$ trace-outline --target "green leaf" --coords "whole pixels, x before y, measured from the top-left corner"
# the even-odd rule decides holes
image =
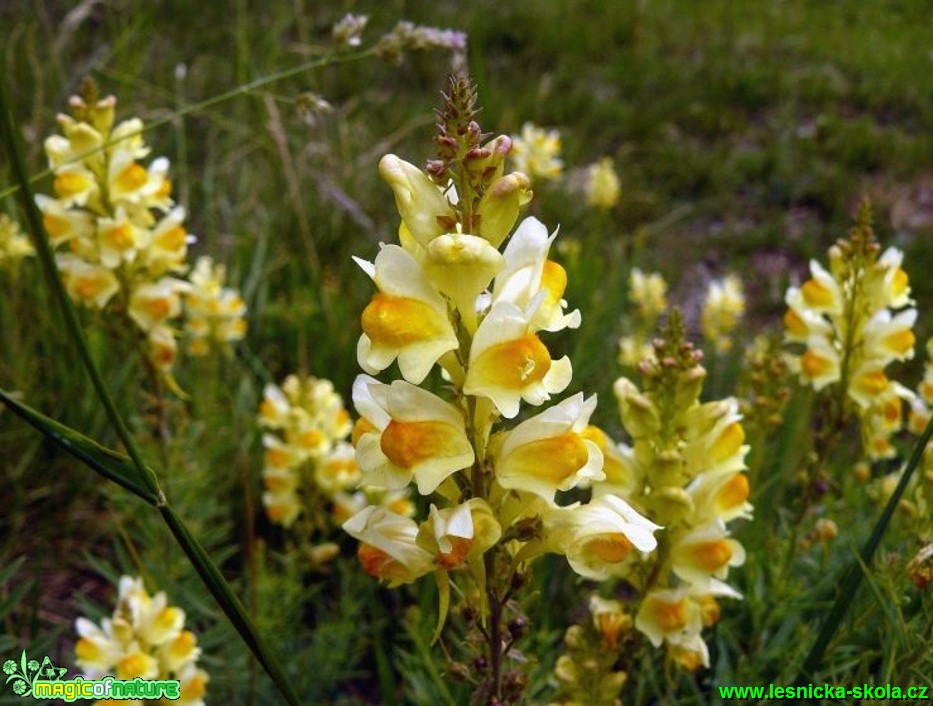
[[[8,409],[55,442],[67,452],[81,460],[97,472],[154,506],[158,503],[158,498],[136,481],[138,474],[132,462],[128,457],[107,448],[79,432],[48,417],[15,399],[9,392],[0,389],[0,398]]]

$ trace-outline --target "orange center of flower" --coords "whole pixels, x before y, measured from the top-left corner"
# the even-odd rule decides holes
[[[66,218],[50,214],[44,214],[43,219],[44,226],[49,235],[53,239],[57,239],[69,234],[71,231],[71,222]]]
[[[392,296],[380,293],[374,296],[362,315],[362,329],[373,342],[393,348],[399,348],[435,337],[442,331],[438,321],[438,314],[429,304],[416,299]]]
[[[170,251],[177,251],[185,244],[187,235],[185,230],[181,225],[177,225],[158,235],[155,239],[156,244],[159,248]]]
[[[900,355],[905,355],[913,348],[915,341],[915,336],[910,329],[903,329],[888,335],[885,339],[885,345],[891,350]]]
[[[832,363],[827,359],[821,356],[808,348],[801,357],[801,367],[804,373],[808,378],[813,379],[821,376],[830,370]]]
[[[203,672],[197,671],[193,677],[182,683],[180,691],[180,699],[186,702],[192,702],[203,698],[206,692],[206,684],[207,680]]]
[[[396,577],[400,577],[404,572],[404,567],[396,560],[383,551],[371,545],[365,543],[361,543],[357,552],[358,558],[367,574],[376,578],[389,579]]]
[[[450,456],[451,439],[457,434],[457,430],[451,425],[443,422],[429,421],[403,422],[392,420],[383,432],[380,441],[381,450],[392,463],[407,470],[431,458]]]
[[[574,474],[588,462],[589,452],[581,437],[571,431],[562,435],[532,441],[521,445],[509,455],[504,465],[504,472],[509,475],[533,476],[556,486]]]
[[[800,315],[793,309],[788,309],[783,318],[784,325],[790,334],[799,337],[807,336],[808,331],[806,324]]]
[[[686,627],[687,621],[685,606],[683,601],[672,603],[659,600],[654,600],[649,603],[648,611],[652,619],[664,633],[680,631]]]
[[[132,230],[130,224],[120,224],[110,229],[107,233],[107,240],[111,246],[118,250],[123,251],[130,249],[135,243],[132,234]]]
[[[129,192],[135,191],[141,188],[148,180],[148,173],[143,167],[135,163],[130,163],[116,176],[115,183],[122,191]]]
[[[378,432],[377,427],[364,417],[360,417],[354,425],[351,434],[351,441],[354,446],[358,445],[359,440],[365,433]]]
[[[145,305],[147,310],[152,317],[156,319],[162,319],[167,317],[171,310],[171,304],[167,298],[157,298],[148,300]]]
[[[72,172],[66,172],[56,175],[53,183],[53,187],[56,193],[59,198],[65,198],[72,197],[85,191],[89,186],[89,180],[84,174]]]
[[[105,285],[104,279],[99,277],[80,277],[75,280],[73,287],[78,298],[87,300],[94,299],[103,289]]]
[[[474,538],[448,537],[452,547],[450,552],[438,554],[435,561],[440,566],[446,569],[450,569],[462,564],[473,545]]]
[[[123,658],[117,665],[117,677],[122,680],[130,680],[136,677],[141,677],[147,673],[147,669],[150,665],[145,655],[135,652]]]
[[[745,439],[745,434],[741,424],[736,421],[727,426],[713,444],[710,450],[710,454],[714,463],[719,463],[729,459],[737,453],[738,453]]]
[[[528,335],[522,338],[497,344],[487,349],[474,361],[473,366],[482,378],[494,386],[510,389],[521,389],[544,378],[551,366],[550,354],[542,342],[534,335]]]
[[[747,477],[741,473],[737,473],[718,490],[715,500],[716,507],[719,512],[727,511],[740,506],[745,502],[749,494],[749,483]]]
[[[804,299],[810,306],[823,308],[830,307],[833,303],[833,294],[826,286],[814,279],[810,279],[802,285],[801,290]]]
[[[875,370],[859,376],[856,382],[857,387],[862,391],[868,394],[877,394],[882,392],[888,388],[889,381],[884,372],[880,370]]]
[[[727,541],[722,539],[712,541],[696,543],[689,548],[689,552],[695,564],[700,568],[711,573],[719,569],[728,564],[733,555],[733,550]]]
[[[604,562],[612,564],[620,563],[625,560],[632,550],[633,545],[623,533],[609,533],[596,538],[587,543],[586,550]]]

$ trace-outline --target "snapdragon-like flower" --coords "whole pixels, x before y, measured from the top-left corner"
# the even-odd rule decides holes
[[[903,256],[896,248],[888,248],[881,256],[871,226],[871,213],[865,204],[848,239],[838,241],[830,250],[830,270],[814,260],[810,264],[811,277],[800,286],[788,289],[785,299],[788,309],[784,317],[786,341],[798,347],[787,355],[788,363],[802,381],[817,390],[839,386],[837,414],[843,416],[852,408],[860,419],[864,452],[872,459],[888,458],[896,454],[889,438],[902,427],[901,405],[913,399],[911,393],[888,377],[887,368],[890,363],[913,358],[915,338],[913,329],[917,316],[916,309],[906,308],[911,303],[908,276],[901,267]]]
[[[272,384],[266,385],[258,417],[259,424],[267,430],[262,439],[265,454],[262,474],[264,486],[263,503],[270,521],[289,527],[304,513],[317,515],[326,508],[313,506],[315,499],[323,495],[333,505],[337,496],[356,487],[361,477],[352,448],[345,440],[351,434],[352,424],[341,398],[330,381],[311,377],[305,378],[290,374],[280,387]]]
[[[169,605],[164,591],[152,596],[145,590],[141,579],[124,576],[119,579],[117,606],[110,618],[104,618],[100,625],[82,617],[77,618],[76,627],[79,638],[75,645],[76,663],[87,679],[99,679],[110,674],[119,680],[146,679],[176,679],[180,681],[180,699],[175,702],[184,706],[203,706],[209,675],[196,664],[201,653],[195,634],[184,628],[185,614],[182,609]]]
[[[0,214],[0,267],[14,266],[22,258],[34,255],[34,250],[27,236],[21,232],[17,223],[5,214]]]
[[[640,361],[653,355],[653,349],[651,345],[651,337],[656,328],[660,316],[667,309],[667,284],[661,274],[656,272],[646,274],[639,268],[633,268],[629,277],[629,302],[633,309],[629,328],[633,333],[621,337],[619,341],[619,363],[626,367],[635,367]]]
[[[701,315],[701,325],[704,337],[712,344],[717,352],[725,353],[731,350],[733,345],[732,334],[744,315],[746,303],[741,279],[735,274],[710,282],[703,305]]]
[[[604,157],[588,168],[585,192],[588,205],[603,210],[608,210],[612,208],[618,203],[621,192],[621,185],[611,157]]]
[[[511,157],[516,170],[528,175],[531,179],[554,180],[560,177],[564,166],[561,157],[561,140],[559,131],[542,129],[527,121],[522,127],[520,133],[512,136],[512,150]]]
[[[191,285],[185,296],[186,321],[185,326],[189,336],[188,351],[191,355],[202,356],[208,354],[214,345],[227,346],[232,342],[243,339],[246,333],[247,325],[245,320],[246,306],[237,290],[225,286],[226,273],[223,265],[215,265],[210,257],[199,257],[189,277]]]

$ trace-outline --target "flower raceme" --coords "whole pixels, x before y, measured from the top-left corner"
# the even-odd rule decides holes
[[[802,382],[818,390],[838,385],[841,402],[840,415],[853,408],[861,423],[863,447],[869,459],[890,458],[895,452],[889,438],[902,427],[902,404],[913,399],[911,392],[888,377],[886,369],[891,362],[911,359],[914,353],[916,310],[911,307],[909,279],[902,268],[903,254],[892,246],[880,254],[871,226],[869,209],[864,205],[848,239],[838,241],[829,251],[830,266],[828,270],[815,260],[810,263],[810,278],[798,287],[789,287],[785,299],[788,309],[784,317],[786,342],[795,346],[799,352],[787,353],[787,360]]]
[[[480,615],[504,618],[505,600],[527,563],[545,551],[564,553],[582,576],[601,577],[622,562],[654,549],[656,527],[617,497],[560,508],[557,495],[604,480],[604,456],[588,425],[597,399],[578,394],[513,425],[524,405],[539,406],[568,387],[573,372],[569,358],[552,355],[545,334],[580,325],[579,311],[566,311],[567,272],[548,256],[554,238],[540,221],[528,217],[516,226],[520,209],[531,197],[527,175],[503,169],[512,141],[504,135],[487,141],[473,118],[473,89],[455,77],[439,115],[438,156],[424,171],[390,154],[380,162],[380,173],[392,189],[400,219],[399,244],[383,244],[373,263],[356,259],[378,289],[364,311],[357,359],[368,375],[359,376],[353,386],[353,400],[361,419],[353,436],[363,488],[392,493],[411,486],[430,499],[430,514],[419,522],[382,507],[365,506],[342,525],[361,542],[358,555],[367,572],[394,585],[434,572],[441,593],[440,628],[450,600],[449,583],[454,572],[464,591],[480,597]],[[435,366],[449,386],[444,397],[427,389]],[[396,360],[401,377],[386,384],[371,377],[387,370]],[[501,663],[502,642],[489,640],[487,661]],[[488,672],[481,679],[497,679]]]
[[[161,591],[152,597],[145,589],[141,579],[124,576],[119,579],[117,606],[110,618],[104,618],[100,626],[81,616],[76,620],[76,628],[79,638],[75,645],[76,663],[88,679],[98,679],[110,674],[120,680],[145,679],[176,679],[180,681],[180,698],[176,703],[185,706],[203,706],[209,675],[196,664],[201,653],[196,637],[190,630],[184,630],[185,614],[182,609],[168,605],[166,594]]]
[[[614,575],[626,579],[635,589],[639,601],[635,626],[656,648],[664,645],[670,661],[690,671],[709,664],[709,653],[700,633],[705,624],[702,607],[718,596],[741,597],[725,583],[731,568],[744,564],[746,552],[739,542],[728,535],[727,523],[737,518],[750,518],[749,484],[744,472],[748,450],[736,399],[699,403],[705,371],[700,364],[701,356],[686,340],[679,312],[674,311],[662,336],[654,341],[652,354],[637,366],[645,381],[643,390],[625,376],[614,385],[623,425],[633,444],[615,444],[598,429],[589,433],[614,460],[604,479],[593,479],[593,493],[598,501],[624,502],[644,514],[658,531],[659,552],[650,556],[633,556],[600,576]]]
[[[137,117],[114,125],[116,98],[97,99],[95,90],[88,86],[84,96],[70,99],[71,115],[58,115],[58,122],[63,134],[50,136],[43,145],[52,171],[54,196],[36,195],[36,200],[53,247],[59,251],[55,257],[69,295],[78,302],[96,310],[125,311],[147,342],[150,363],[175,387],[171,372],[177,355],[176,328],[184,309],[181,300],[187,298],[191,354],[204,356],[213,342],[224,346],[243,337],[245,306],[236,291],[222,288],[223,270],[214,268],[209,259],[199,262],[190,282],[186,281],[188,247],[195,239],[184,229],[185,210],[173,203],[168,159],[157,158],[147,167],[140,163],[151,151],[142,138],[143,124]]]

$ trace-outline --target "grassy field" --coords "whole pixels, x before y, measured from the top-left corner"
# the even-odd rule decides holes
[[[183,360],[175,375],[190,399],[156,393],[119,321],[81,312],[89,346],[119,409],[176,508],[230,581],[306,703],[468,703],[470,686],[449,677],[464,628],[454,617],[444,651],[430,645],[438,593],[430,580],[390,591],[362,573],[351,537],[333,533],[342,553],[324,572],[313,571],[296,538],[267,520],[261,505],[262,431],[255,421],[264,385],[296,372],[331,379],[350,410],[361,315],[374,290],[350,256],[374,259],[378,243],[396,240],[398,214],[376,164],[389,151],[420,165],[434,153],[434,110],[451,68],[447,51],[411,52],[398,64],[369,56],[329,61],[331,27],[347,12],[369,14],[362,50],[402,19],[467,33],[469,70],[478,87],[483,129],[513,135],[527,122],[560,130],[565,171],[561,180],[535,183],[530,213],[560,232],[556,248],[568,276],[567,300],[584,315],[581,328],[549,338],[554,357],[568,353],[575,367],[569,392],[599,393],[594,422],[618,439],[624,438],[611,386],[620,373],[617,340],[633,326],[627,283],[632,267],[662,272],[693,340],[699,340],[700,303],[709,280],[736,271],[745,281],[749,309],[734,352],[709,358],[705,400],[736,394],[744,345],[760,333],[780,333],[786,288],[807,278],[807,263],[847,233],[861,197],[872,199],[878,241],[902,249],[918,311],[916,358],[893,366],[891,376],[913,390],[921,377],[933,295],[933,160],[933,51],[929,2],[592,2],[248,2],[8,2],[0,4],[0,47],[31,174],[47,169],[42,143],[87,76],[118,98],[117,115],[161,124],[145,134],[154,154],[169,157],[175,198],[187,210],[187,229],[198,237],[189,259],[205,253],[223,264],[248,306],[249,334],[232,355]],[[0,411],[0,622],[0,658],[16,658],[24,647],[72,666],[75,617],[108,615],[120,574],[138,575],[185,610],[202,649],[201,666],[211,674],[207,703],[277,703],[278,695],[186,560],[155,511],[94,473],[4,409]],[[736,523],[749,558],[729,576],[746,599],[724,602],[722,622],[707,632],[712,668],[685,673],[670,670],[643,638],[624,659],[630,673],[623,703],[718,703],[718,685],[793,682],[855,555],[871,533],[884,505],[852,473],[859,454],[858,429],[847,425],[824,470],[830,490],[806,516],[834,518],[840,533],[833,541],[797,548],[801,482],[821,406],[811,390],[795,385],[779,429],[749,435],[754,520]],[[813,683],[933,685],[933,600],[906,578],[905,564],[922,545],[920,518],[897,512],[859,592],[812,678]],[[31,258],[0,274],[0,386],[39,411],[113,449],[122,446],[88,380],[40,268]],[[532,658],[527,703],[549,703],[565,628],[587,617],[585,596],[593,585],[570,573],[563,558],[550,556],[536,565],[526,610],[532,626],[522,650]],[[622,184],[621,204],[606,213],[587,208],[581,193],[588,164],[611,155]],[[20,220],[11,160],[0,162],[0,211]],[[896,458],[871,467],[875,481],[904,464],[916,437],[898,437]],[[326,64],[253,89],[249,83],[316,59]],[[334,110],[310,120],[306,109],[311,92],[327,100]],[[52,192],[48,174],[32,185],[39,194]],[[0,704],[19,700],[0,690]]]

